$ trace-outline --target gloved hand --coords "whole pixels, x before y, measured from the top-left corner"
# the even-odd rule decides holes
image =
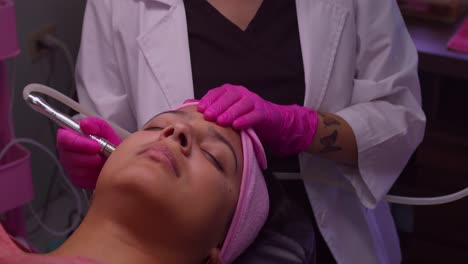
[[[77,186],[83,188],[94,188],[96,184],[98,176],[106,159],[107,158],[100,154],[101,149],[99,144],[95,141],[79,134],[69,129],[60,128],[57,134],[57,138],[56,142],[60,160],[72,181]],[[81,130],[85,133],[106,139],[111,143],[116,146],[121,143],[121,139],[115,132],[111,126],[101,119],[94,117],[80,119],[79,123]]]
[[[251,127],[255,130],[260,139],[273,154],[284,156],[298,153],[306,150],[312,141],[317,129],[318,119],[317,112],[308,108],[296,105],[287,105],[289,106],[278,105],[265,100],[245,87],[226,84],[222,86],[211,90],[200,100],[198,107],[198,111],[203,113],[205,119],[211,121],[215,121],[222,126],[231,126],[235,129],[239,130]]]

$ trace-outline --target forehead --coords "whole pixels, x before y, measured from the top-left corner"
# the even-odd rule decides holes
[[[207,121],[204,119],[203,114],[197,111],[197,106],[195,105],[191,105],[179,109],[180,111],[188,113],[192,119],[208,126],[215,128],[218,132],[222,132],[224,136],[229,136],[234,138],[238,138],[240,141],[240,133],[234,130],[230,127],[223,127],[216,124],[215,122]]]
[[[181,111],[189,114],[188,117],[190,117],[190,118],[198,121],[205,121],[207,123],[212,123],[205,120],[204,120],[203,115],[203,114],[197,111],[197,106],[195,105],[190,105],[178,109],[178,111]],[[216,125],[215,123],[214,125]]]
[[[174,111],[170,111],[164,112],[156,116],[148,122],[155,120],[163,119],[175,120],[180,118],[185,120],[193,124],[203,126],[211,127],[215,128],[218,132],[222,132],[224,136],[240,137],[239,132],[235,131],[230,127],[223,127],[218,125],[214,122],[208,121],[205,120],[202,113],[198,112],[196,105],[192,105],[183,107]]]

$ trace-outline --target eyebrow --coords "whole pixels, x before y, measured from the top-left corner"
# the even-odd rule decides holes
[[[230,150],[233,156],[235,163],[235,174],[237,174],[238,170],[238,162],[237,158],[235,154],[234,148],[230,142],[221,134],[217,131],[211,127],[209,127],[208,130],[210,136],[225,144]],[[188,119],[192,119],[194,117],[189,113],[184,111],[178,110],[168,110],[170,111],[165,111],[160,113],[156,115],[147,122],[144,126],[152,120],[157,117],[163,114],[173,114],[181,116]]]

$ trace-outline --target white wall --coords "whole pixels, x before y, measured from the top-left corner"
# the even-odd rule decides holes
[[[45,84],[49,74],[49,67],[52,62],[55,66],[53,74],[50,79],[52,87],[66,93],[70,87],[71,77],[64,55],[60,51],[56,52],[54,60],[44,59],[36,64],[32,64],[29,59],[28,48],[28,37],[30,33],[39,29],[44,25],[53,23],[56,27],[56,35],[66,43],[75,58],[79,47],[82,22],[86,0],[15,0],[18,37],[21,53],[16,59],[16,69],[14,91],[14,122],[17,137],[25,137],[34,139],[47,146],[51,150],[55,151],[55,131],[52,131],[46,118],[31,110],[22,99],[22,89],[28,84],[33,82]],[[34,208],[42,208],[45,204],[45,199],[48,187],[53,175],[54,168],[53,163],[44,153],[36,148],[25,145],[32,152],[32,165],[35,193]],[[68,203],[61,202],[63,208],[49,208],[49,215],[48,220],[49,224],[56,224],[57,229],[68,223],[68,213],[75,206],[71,199]],[[31,234],[31,239],[40,250],[47,250],[54,238],[41,231]],[[61,189],[65,192],[69,192],[63,185],[61,178],[56,185],[56,192]],[[13,63],[9,59],[7,68],[11,71]],[[31,222],[34,227],[36,222]]]

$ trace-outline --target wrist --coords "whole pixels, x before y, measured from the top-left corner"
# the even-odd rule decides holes
[[[291,124],[291,128],[300,133],[300,137],[298,137],[295,143],[296,147],[296,153],[299,153],[308,150],[314,141],[316,134],[319,122],[319,117],[318,113],[314,110],[306,107],[297,105],[293,105],[291,108],[293,112],[294,120],[294,124]]]
[[[344,119],[337,115],[330,113],[320,112],[318,115],[318,124],[316,134],[307,152],[318,154],[324,158],[325,158],[337,161],[350,165],[357,165],[357,149],[356,140],[352,128]]]
[[[296,105],[275,105],[274,108],[280,121],[275,127],[271,128],[269,134],[273,134],[270,145],[279,145],[273,148],[273,152],[278,155],[283,156],[296,154],[308,150],[314,139],[317,130],[318,122],[318,116],[317,112],[309,108],[301,106],[294,104]]]

